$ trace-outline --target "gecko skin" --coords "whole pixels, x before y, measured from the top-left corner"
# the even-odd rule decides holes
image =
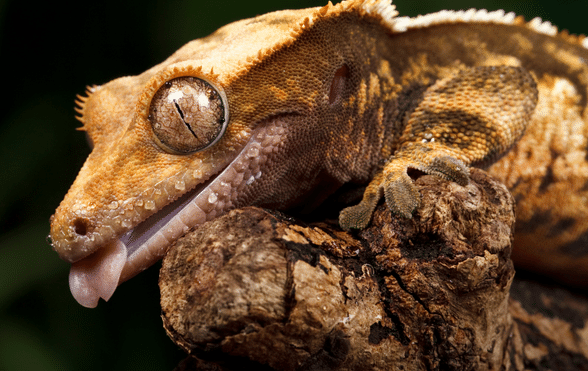
[[[362,228],[369,223],[374,206],[383,196],[392,213],[409,219],[421,200],[410,176],[416,172],[434,174],[467,187],[469,166],[481,165],[510,188],[518,204],[514,257],[519,264],[579,285],[588,284],[588,156],[587,151],[588,41],[582,36],[571,36],[538,19],[529,22],[501,11],[445,11],[415,18],[400,17],[388,0],[351,0],[320,8],[280,11],[229,24],[208,37],[190,42],[160,64],[137,76],[120,78],[88,89],[88,97],[79,97],[80,122],[95,147],[51,220],[51,244],[61,258],[71,263],[70,288],[80,304],[93,308],[101,297],[108,300],[119,283],[125,281],[161,258],[170,244],[193,227],[239,206],[254,205],[280,209],[316,205],[346,182],[369,184],[360,204],[341,211],[340,223],[345,229]]]

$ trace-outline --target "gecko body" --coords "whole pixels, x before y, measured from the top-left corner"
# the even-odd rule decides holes
[[[341,211],[340,225],[347,229],[367,226],[375,205],[383,196],[392,213],[409,218],[421,201],[410,176],[412,170],[436,175],[465,186],[468,182],[469,166],[486,166],[491,174],[506,184],[517,199],[517,229],[515,237],[515,257],[521,264],[578,284],[588,283],[588,121],[586,109],[588,78],[587,39],[558,33],[552,25],[537,20],[527,23],[511,14],[471,10],[466,12],[445,11],[415,18],[400,17],[387,0],[350,0],[320,8],[281,11],[229,24],[208,37],[190,42],[162,63],[137,76],[120,78],[101,86],[89,88],[88,97],[79,97],[79,116],[94,148],[51,221],[51,243],[62,259],[72,263],[70,286],[74,297],[84,306],[94,307],[100,298],[109,299],[117,285],[160,259],[170,244],[191,228],[237,207],[252,205],[281,209],[304,205],[310,209],[347,182],[369,183],[361,203]]]

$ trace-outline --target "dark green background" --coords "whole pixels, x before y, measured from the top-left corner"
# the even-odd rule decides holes
[[[137,74],[159,62],[189,40],[207,35],[225,23],[275,10],[324,5],[324,0],[245,1],[241,0],[177,1],[119,1],[60,3],[49,1],[0,1],[0,325],[0,370],[171,370],[184,356],[165,335],[160,319],[157,267],[149,270],[119,288],[109,303],[101,302],[96,309],[84,309],[70,295],[67,282],[68,264],[61,262],[46,242],[49,217],[61,200],[89,152],[83,134],[74,130],[79,124],[74,118],[74,99],[76,94],[83,93],[86,85],[101,84],[120,76]],[[539,16],[574,33],[588,32],[584,24],[588,8],[587,1],[399,1],[395,2],[402,15],[414,15],[444,9],[483,8],[512,10],[528,19]]]

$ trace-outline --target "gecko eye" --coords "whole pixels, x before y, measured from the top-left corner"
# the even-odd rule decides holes
[[[223,99],[218,91],[209,83],[201,79],[193,77],[179,77],[166,82],[155,94],[150,105],[148,118],[158,143],[162,149],[175,154],[189,154],[212,146],[223,136],[228,120],[228,113]]]

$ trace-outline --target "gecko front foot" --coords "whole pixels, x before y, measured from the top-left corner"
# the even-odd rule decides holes
[[[424,173],[438,176],[444,179],[453,181],[463,186],[467,185],[469,181],[469,170],[463,162],[447,155],[443,149],[434,150],[425,145],[408,146],[404,151],[400,151],[398,155],[387,163],[381,172],[377,174],[367,187],[362,200],[359,204],[342,210],[339,217],[340,226],[344,229],[363,229],[368,225],[376,205],[383,194],[389,209],[393,214],[408,219],[412,218],[412,213],[419,207],[421,198],[417,189],[408,173],[409,168],[418,170]]]

